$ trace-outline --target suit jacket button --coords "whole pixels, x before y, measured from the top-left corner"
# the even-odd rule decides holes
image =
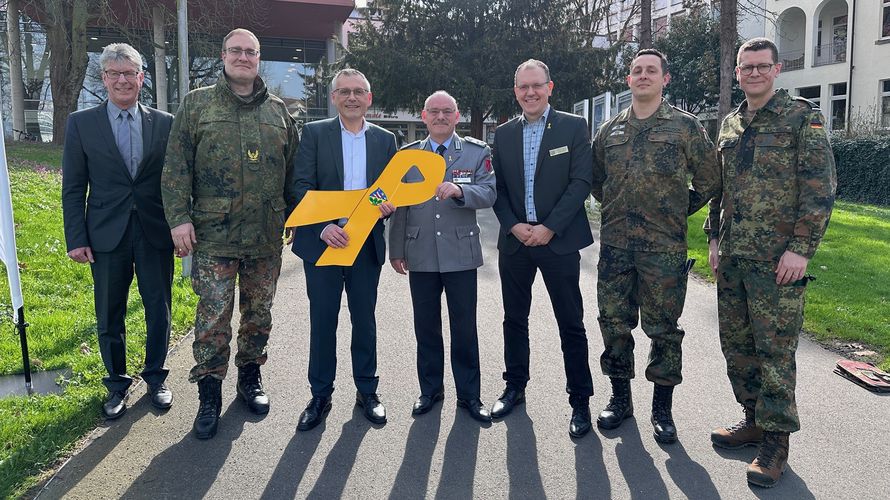
[[[436,235],[439,236],[441,236],[441,232],[437,231]]]
[[[440,214],[436,214],[436,219],[439,219],[440,218]]]

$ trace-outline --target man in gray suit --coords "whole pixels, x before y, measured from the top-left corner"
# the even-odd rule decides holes
[[[472,418],[482,422],[491,422],[491,416],[480,399],[480,375],[476,317],[477,289],[477,269],[483,262],[475,210],[491,207],[496,199],[495,179],[491,166],[491,151],[484,142],[471,138],[461,138],[454,131],[460,116],[455,99],[445,91],[437,91],[427,98],[422,115],[430,136],[402,148],[433,151],[443,156],[447,166],[444,181],[436,187],[436,197],[419,205],[398,208],[392,219],[389,236],[391,265],[400,275],[410,271],[409,280],[413,304],[415,333],[417,340],[417,369],[422,393],[413,406],[413,414],[418,415],[428,412],[436,402],[443,399],[444,350],[442,337],[441,294],[445,290],[451,328],[451,359],[457,394],[457,406],[466,408]],[[407,182],[413,180],[409,171]]]

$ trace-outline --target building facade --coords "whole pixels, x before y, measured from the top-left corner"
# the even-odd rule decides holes
[[[890,0],[767,0],[766,9],[775,13],[766,23],[766,35],[777,42],[782,70],[776,81],[777,85],[788,89],[791,93],[819,102],[831,130],[890,129]]]

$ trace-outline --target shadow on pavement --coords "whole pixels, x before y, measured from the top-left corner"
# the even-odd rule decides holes
[[[302,432],[294,430],[295,434],[286,447],[275,469],[260,498],[263,499],[294,498],[307,468],[317,449],[326,426],[326,420],[322,420],[318,426],[310,431]]]
[[[507,466],[509,478],[509,498],[546,498],[539,467],[536,440],[532,421],[526,412],[526,405],[521,405],[512,411],[503,421],[507,428],[506,437],[506,443]]]
[[[599,436],[594,429],[585,437],[575,440],[575,447],[574,451],[575,457],[576,499],[593,498],[611,498],[611,488],[603,457],[603,449]]]
[[[96,467],[126,437],[133,424],[145,416],[152,408],[146,398],[140,398],[136,404],[131,404],[125,415],[114,421],[106,421],[98,427],[106,429],[84,449],[72,457],[70,461],[63,466],[37,494],[40,498],[62,498]],[[101,406],[96,410],[101,413]],[[128,403],[134,401],[129,398]],[[73,476],[75,479],[66,479]]]
[[[415,417],[408,434],[403,460],[397,473],[393,487],[389,495],[389,499],[408,498],[414,496],[425,496],[428,489],[429,476],[433,454],[437,443],[441,425],[442,404],[437,404],[429,413]]]
[[[670,498],[663,479],[654,464],[653,458],[643,445],[636,419],[624,421],[622,426],[617,429],[617,437],[621,437],[621,442],[616,445],[615,451],[620,469],[630,490],[632,499]]]
[[[343,425],[338,439],[333,446],[327,456],[322,470],[312,489],[308,494],[307,498],[325,499],[342,497],[345,486],[355,462],[361,444],[368,431],[372,428],[372,424],[365,419],[362,409],[357,406],[353,409],[352,418]]]
[[[669,457],[665,464],[666,468],[674,483],[688,498],[713,499],[720,498],[720,495],[710,476],[705,468],[690,458],[682,443],[678,441],[677,443],[660,446],[664,451],[668,453]]]
[[[440,479],[435,496],[436,500],[449,498],[464,499],[474,498],[473,493],[480,429],[480,424],[467,415],[465,411],[461,410],[457,414],[446,442]]]
[[[130,499],[183,498],[200,498],[205,496],[213,484],[232,449],[232,443],[240,437],[246,422],[258,422],[264,417],[252,414],[240,407],[237,402],[232,402],[221,415],[217,434],[209,440],[198,440],[190,431],[178,442],[154,457],[146,469],[136,478],[122,497]]]

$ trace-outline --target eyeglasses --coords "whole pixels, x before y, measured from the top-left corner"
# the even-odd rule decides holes
[[[370,91],[366,89],[362,88],[349,89],[347,88],[334,89],[333,93],[343,98],[347,98],[351,95],[353,95],[357,98],[362,98],[368,95]]]
[[[455,109],[448,108],[446,109],[425,109],[426,113],[435,116],[440,115],[447,116],[445,117],[454,115],[456,111]]]
[[[236,57],[239,57],[243,54],[252,59],[257,57],[261,53],[257,50],[251,49],[243,49],[239,47],[230,47],[225,50],[229,54]]]
[[[139,73],[140,72],[134,71],[128,71],[122,72],[110,70],[106,70],[104,73],[110,80],[115,81],[119,80],[120,76],[124,76],[127,81],[135,81]]]
[[[531,89],[535,91],[539,91],[543,89],[548,86],[550,82],[545,82],[543,83],[539,83],[519,85],[515,87],[517,89],[522,92],[526,92]]]
[[[763,64],[751,65],[737,66],[737,68],[742,75],[749,76],[753,74],[755,67],[760,75],[764,75],[768,73],[776,65],[774,64],[761,63]]]

